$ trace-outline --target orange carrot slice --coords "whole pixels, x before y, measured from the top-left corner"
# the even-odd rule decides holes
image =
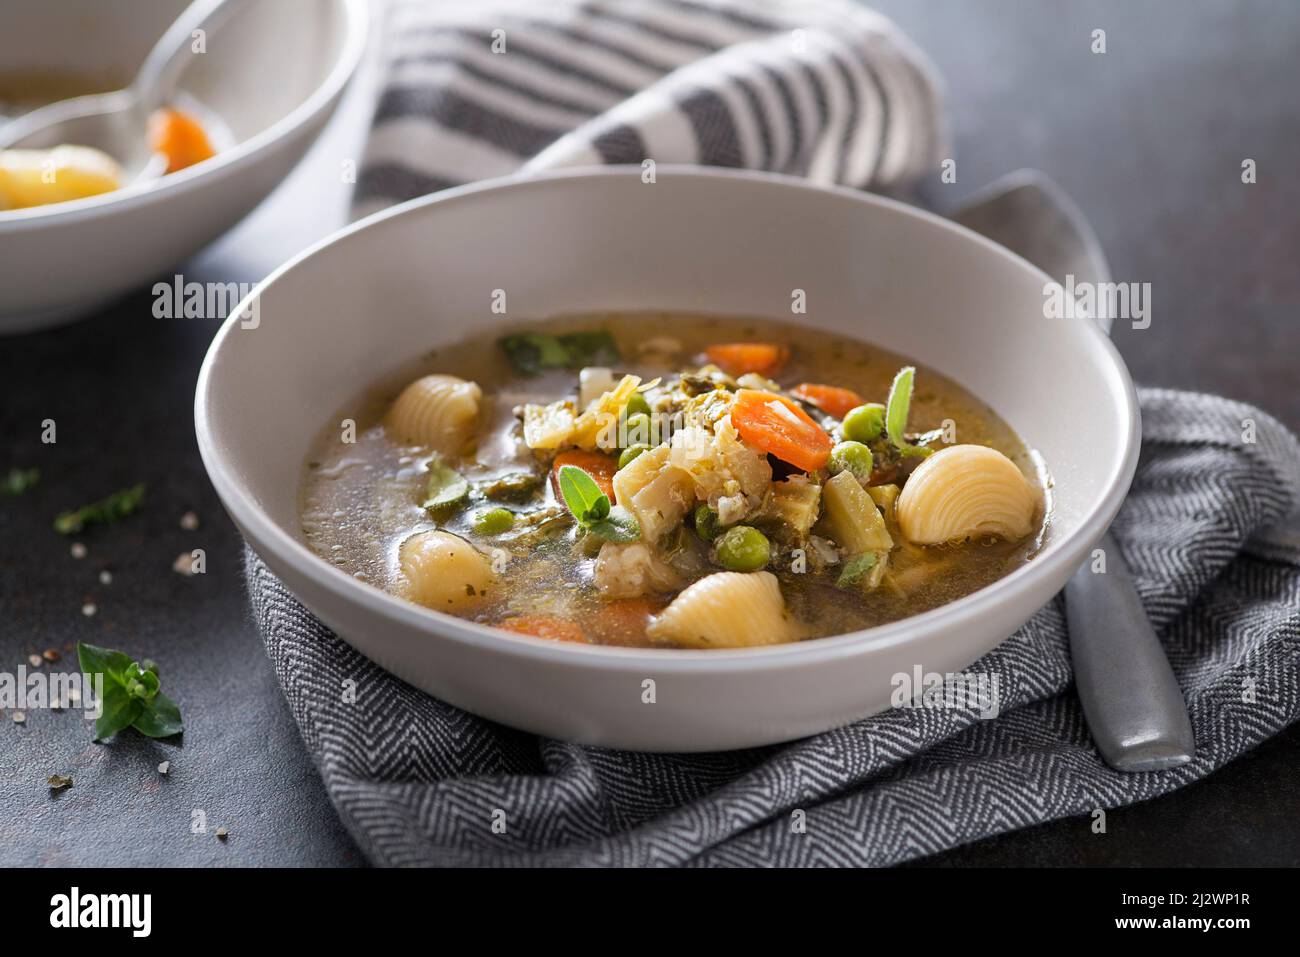
[[[215,151],[203,128],[195,118],[181,111],[171,108],[156,110],[149,119],[148,132],[150,146],[153,151],[162,154],[167,160],[167,173],[172,173],[214,156]]]
[[[601,643],[638,646],[648,644],[645,633],[652,616],[662,609],[664,602],[645,597],[602,601],[597,611],[587,621],[594,637]]]
[[[849,389],[817,383],[803,383],[790,390],[795,396],[815,406],[835,418],[843,418],[850,410],[864,404],[865,400],[857,393]]]
[[[742,389],[737,392],[731,411],[731,421],[742,439],[749,445],[808,472],[822,468],[828,460],[833,444],[831,437],[816,424],[795,402],[782,396],[762,391]]]
[[[789,359],[790,349],[784,345],[765,343],[725,343],[708,346],[705,351],[709,360],[730,375],[735,376],[751,373],[770,375],[777,371]]]
[[[573,465],[587,472],[614,505],[615,497],[612,481],[617,469],[617,461],[611,457],[595,451],[575,450],[568,450],[557,455],[553,463],[551,481],[556,497],[563,501],[559,483],[559,470],[566,465]]]
[[[548,640],[588,643],[583,630],[577,623],[564,618],[539,615],[528,615],[507,618],[496,626],[505,630]]]

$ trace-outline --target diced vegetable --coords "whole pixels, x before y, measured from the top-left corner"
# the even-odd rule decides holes
[[[148,120],[148,136],[151,149],[167,159],[167,173],[173,173],[214,156],[216,152],[202,126],[195,118],[184,112],[171,108],[164,108],[154,112]]]
[[[537,472],[510,472],[495,479],[480,487],[484,496],[490,499],[499,501],[526,502],[545,480],[545,476]]]
[[[900,493],[900,487],[894,484],[877,486],[869,486],[866,490],[877,506],[884,511],[886,515],[891,514]]]
[[[455,470],[436,459],[431,459],[428,465],[428,479],[426,484],[425,499],[420,506],[436,516],[443,514],[464,503],[468,496],[470,489],[468,481]]]
[[[779,540],[793,544],[800,544],[806,540],[818,516],[821,497],[821,487],[800,475],[791,475],[781,482],[773,484],[760,512],[753,520],[773,532]]]
[[[581,627],[575,622],[568,619],[553,616],[533,615],[510,617],[500,622],[497,627],[513,632],[549,640],[587,643],[586,637]]]
[[[588,627],[596,639],[603,643],[624,645],[645,643],[645,630],[654,614],[659,610],[661,602],[645,597],[633,597],[601,602],[588,619]]]
[[[566,400],[561,400],[544,406],[533,404],[526,405],[524,409],[523,426],[525,444],[531,449],[548,450],[558,448],[567,443],[572,435],[577,417],[573,402]]]
[[[836,582],[837,587],[844,588],[855,588],[859,586],[866,575],[879,561],[878,553],[868,552],[853,558],[846,562]]]
[[[790,351],[786,345],[766,343],[726,343],[709,346],[705,351],[710,361],[729,374],[735,376],[751,373],[770,375],[777,371],[788,360]]]
[[[628,401],[635,393],[640,380],[637,376],[625,375],[613,389],[604,393],[578,416],[568,439],[569,443],[584,449],[602,448],[610,451],[618,448],[618,426]]]
[[[865,443],[869,443],[881,435],[885,427],[885,406],[878,403],[869,403],[856,407],[844,415],[841,427],[845,439]]]
[[[472,520],[472,526],[475,532],[481,535],[499,535],[512,529],[515,521],[514,513],[503,507],[488,507],[475,513]]]
[[[600,595],[606,599],[633,598],[657,592],[669,592],[680,588],[683,582],[677,571],[642,542],[624,543],[605,542],[601,545],[593,571],[593,580]]]
[[[835,386],[813,383],[802,383],[791,390],[792,394],[818,408],[837,419],[842,419],[853,409],[863,404],[863,398],[852,390]]]
[[[736,395],[731,412],[731,421],[745,443],[807,472],[822,468],[829,458],[833,443],[829,435],[823,430],[793,401],[784,397],[754,390],[740,390]]]
[[[579,368],[583,366],[607,365],[618,362],[621,357],[617,346],[611,334],[602,330],[556,335],[537,333],[520,333],[500,338],[498,343],[518,371],[524,374],[533,375],[546,368]]]
[[[615,501],[613,477],[618,467],[616,462],[608,455],[598,452],[578,450],[568,450],[557,455],[552,465],[552,484],[557,497],[563,498],[559,482],[559,471],[566,465],[576,466],[588,474],[594,481],[602,493],[609,497],[611,503]]]
[[[724,533],[717,543],[717,555],[719,563],[728,570],[743,572],[756,571],[765,567],[770,559],[770,544],[767,538],[757,529],[747,526],[735,526]]]
[[[901,450],[910,447],[904,437],[912,393],[915,369],[909,366],[900,370],[893,381],[887,401],[885,419],[886,431],[891,443]]]
[[[642,454],[616,473],[613,483],[619,502],[630,510],[639,522],[646,541],[654,543],[665,533],[681,522],[688,508],[693,507],[695,499],[691,474],[669,462],[670,448],[666,445],[661,445]]]
[[[862,485],[868,482],[873,469],[873,457],[870,449],[862,443],[850,440],[836,444],[832,450],[827,469],[833,474],[849,471]]]
[[[589,404],[614,387],[615,383],[612,371],[607,367],[588,366],[583,368],[579,374],[579,406],[585,409]]]
[[[873,500],[851,473],[843,472],[824,483],[823,490],[825,514],[833,540],[850,555],[855,556],[871,551],[887,551],[893,547],[893,541]]]

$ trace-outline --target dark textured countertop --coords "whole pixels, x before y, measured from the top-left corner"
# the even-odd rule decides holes
[[[161,662],[165,689],[183,704],[187,730],[182,744],[148,742],[132,735],[108,746],[92,745],[85,721],[75,712],[30,711],[22,726],[0,718],[0,864],[342,865],[363,862],[334,814],[282,698],[247,609],[240,568],[240,542],[204,475],[192,435],[192,385],[216,321],[153,318],[147,287],[72,327],[0,342],[0,467],[38,465],[45,479],[23,498],[0,503],[0,670],[10,671],[47,647],[69,654],[78,639],[114,646]],[[1044,169],[1073,195],[1095,226],[1118,279],[1153,284],[1153,320],[1149,330],[1118,329],[1116,340],[1139,382],[1222,393],[1262,405],[1295,429],[1300,423],[1295,365],[1300,353],[1300,178],[1300,56],[1300,4],[1285,0],[1068,3],[1033,0],[882,0],[874,5],[895,18],[939,65],[949,83],[959,181],[926,190],[934,204],[949,209],[993,178],[1023,166]],[[975,844],[921,863],[942,865],[1087,864],[1152,865],[1295,864],[1300,855],[1300,727],[1294,727],[1201,783],[1144,805],[1111,811],[1106,835],[1091,834],[1088,819],[1066,820]],[[252,281],[343,221],[346,199],[338,163],[358,155],[369,99],[363,82],[303,166],[246,222],[180,271],[187,279]],[[56,512],[140,480],[150,484],[144,513],[115,528],[84,533],[87,556],[77,561],[49,523]],[[209,573],[186,578],[170,569],[178,553],[205,548]],[[74,776],[73,788],[52,797],[45,778],[56,772]],[[1250,157],[1258,166],[1258,184],[1241,184],[1241,162]],[[43,419],[57,421],[58,444],[40,444]],[[1107,53],[1089,51],[1092,30],[1106,29]],[[193,509],[201,527],[187,532],[179,519]],[[197,811],[207,820],[206,833],[192,832]]]

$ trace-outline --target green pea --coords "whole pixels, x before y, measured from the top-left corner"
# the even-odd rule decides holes
[[[873,469],[873,458],[871,450],[859,441],[843,441],[833,446],[828,463],[828,470],[833,475],[847,470],[861,483],[867,482]]]
[[[501,507],[489,507],[481,510],[474,514],[472,521],[472,526],[475,532],[482,535],[499,535],[513,528],[515,521],[515,516],[513,512]]]
[[[885,407],[878,403],[869,403],[850,410],[843,418],[841,428],[845,439],[863,443],[869,442],[881,435],[885,425]]]
[[[757,529],[747,526],[735,526],[727,531],[718,542],[717,549],[718,561],[726,568],[733,571],[749,572],[761,569],[768,563],[770,556],[770,545],[768,539]]]
[[[648,401],[642,393],[635,391],[628,401],[626,407],[626,415],[630,417],[637,414],[641,414],[650,415],[651,408]]]
[[[630,446],[622,451],[618,459],[617,468],[621,469],[625,467],[644,452],[649,450],[649,446],[641,443]]]
[[[705,541],[712,541],[721,531],[717,515],[707,504],[701,503],[696,508],[694,514],[694,528],[698,537]]]
[[[626,437],[629,445],[647,444],[651,442],[652,421],[650,415],[646,413],[637,413],[628,416],[625,423]]]

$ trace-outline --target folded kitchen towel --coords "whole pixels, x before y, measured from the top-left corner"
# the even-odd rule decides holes
[[[713,0],[477,0],[396,2],[387,22],[385,78],[356,192],[356,215],[469,180],[569,166],[653,162],[753,168],[802,175],[815,181],[893,191],[938,168],[946,149],[941,98],[935,72],[890,21],[849,0],[763,0],[754,3]]]
[[[1017,828],[1144,800],[1200,779],[1300,717],[1300,539],[1286,520],[1300,508],[1300,449],[1294,436],[1267,414],[1224,398],[1141,389],[1145,451],[1133,487],[1113,529],[1186,696],[1197,741],[1196,761],[1173,771],[1130,775],[1109,770],[1091,744],[1072,680],[1063,610],[1059,598],[968,671],[998,680],[999,713],[983,718],[976,708],[901,708],[786,746],[707,755],[652,755],[573,745],[502,727],[437,701],[377,668],[312,617],[250,550],[246,568],[253,608],[293,713],[342,819],[371,860],[381,865],[888,865]],[[388,77],[358,188],[358,212],[484,176],[589,162],[700,162],[797,172],[817,180],[883,189],[900,186],[938,163],[943,138],[938,95],[929,68],[887,22],[859,8],[835,3],[708,3],[699,0],[645,2],[401,4],[394,9]],[[510,826],[494,834],[491,813],[500,809]],[[346,681],[356,682],[356,702],[340,701]],[[497,29],[505,52],[492,52]]]
[[[250,551],[246,572],[257,620],[293,713],[342,819],[372,862],[385,865],[888,865],[1013,829],[1145,800],[1199,779],[1300,718],[1300,542],[1270,531],[1300,503],[1300,444],[1283,426],[1257,409],[1224,399],[1185,392],[1140,390],[1145,452],[1133,488],[1113,528],[1187,701],[1198,748],[1194,763],[1166,772],[1124,775],[1105,766],[1090,741],[1072,680],[1063,607],[1059,598],[968,671],[997,677],[1001,700],[997,717],[983,720],[975,708],[896,709],[819,736],[780,746],[706,755],[641,754],[548,740],[482,720],[429,697],[372,664],[313,618]],[[503,809],[509,828],[494,834],[491,813]],[[342,703],[340,688],[355,680],[356,703]]]

